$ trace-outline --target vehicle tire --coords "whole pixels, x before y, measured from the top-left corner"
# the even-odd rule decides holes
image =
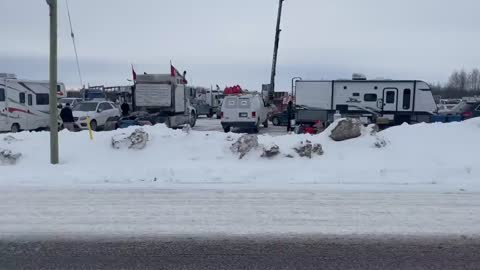
[[[197,117],[194,111],[192,111],[190,115],[190,125],[193,129],[194,126],[195,128]]]
[[[231,131],[231,127],[229,126],[224,126],[223,129],[225,133],[227,133]]]
[[[258,118],[257,123],[253,130],[254,133],[259,133],[260,125],[260,118],[259,120]]]
[[[267,118],[263,124],[264,128],[268,128],[269,126],[269,122]]]
[[[280,125],[280,121],[278,117],[274,117],[272,120],[272,124],[275,126],[279,126]]]
[[[221,119],[221,113],[219,112],[216,113],[216,118],[219,119]]]
[[[20,125],[16,123],[14,123],[13,125],[12,123],[11,129],[11,133],[16,133],[20,132]]]
[[[212,113],[211,109],[207,115],[207,118],[212,118],[213,116],[213,111]]]
[[[98,127],[96,120],[91,120],[90,122],[90,126],[93,131],[97,131]]]

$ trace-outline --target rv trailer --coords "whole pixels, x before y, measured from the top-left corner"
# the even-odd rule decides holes
[[[295,82],[296,124],[312,124],[320,121],[327,124],[333,122],[335,113],[339,112],[342,116],[357,117],[369,123],[381,122],[386,125],[396,125],[406,123],[430,122],[431,116],[438,110],[429,85],[423,81],[417,80],[368,80],[362,76],[355,74],[351,80],[300,80]]]
[[[50,92],[49,81],[40,81],[17,79],[14,74],[0,73],[0,132],[17,132],[23,130],[33,130],[49,128],[49,98]],[[62,83],[57,84],[57,98],[66,97],[65,85]]]

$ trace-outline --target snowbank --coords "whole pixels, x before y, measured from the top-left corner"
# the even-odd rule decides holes
[[[405,189],[423,191],[435,190],[450,191],[480,191],[480,164],[477,159],[480,149],[480,118],[460,123],[403,125],[372,135],[366,130],[360,138],[342,142],[335,142],[328,137],[330,129],[320,135],[287,135],[274,137],[266,135],[259,135],[259,144],[280,146],[281,154],[271,159],[261,158],[262,147],[249,153],[241,160],[230,151],[230,147],[242,134],[214,132],[185,132],[169,129],[162,125],[144,128],[149,134],[149,141],[145,149],[112,149],[111,137],[123,133],[131,134],[136,128],[106,132],[95,133],[94,140],[90,142],[88,132],[70,133],[64,130],[60,134],[60,150],[61,164],[57,166],[49,165],[49,132],[34,133],[24,132],[14,135],[14,140],[7,134],[0,134],[0,149],[6,149],[21,153],[23,157],[14,165],[0,165],[0,187],[29,186],[84,186],[88,187],[121,186],[125,187],[148,186],[164,188],[191,187],[215,188],[219,186],[242,187],[251,189],[264,187],[297,189],[301,188],[336,189],[398,190]],[[325,153],[311,159],[298,157],[293,148],[305,140],[321,144]],[[385,147],[374,147],[379,140],[387,143]]]

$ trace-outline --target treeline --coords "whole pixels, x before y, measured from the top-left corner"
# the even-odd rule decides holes
[[[439,83],[431,85],[433,94],[441,96],[443,98],[458,98],[474,96],[480,96],[480,70],[476,68],[468,72],[463,69],[459,71],[457,70],[453,71],[449,78],[447,83],[443,85]]]

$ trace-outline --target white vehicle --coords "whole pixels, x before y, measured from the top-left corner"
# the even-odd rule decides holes
[[[209,89],[205,88],[195,87],[189,87],[190,91],[190,95],[192,104],[197,110],[197,116],[201,115],[205,115],[210,118],[217,114],[217,118],[220,119],[220,111],[224,95],[223,91]]]
[[[38,81],[18,79],[14,74],[10,74],[0,73],[0,132],[10,131],[11,132],[17,132],[23,130],[30,130],[45,129],[49,127],[49,81]],[[66,96],[66,91],[63,83],[57,84],[57,97],[60,98]]]
[[[119,109],[111,102],[100,102],[93,101],[89,102],[82,102],[77,104],[73,109],[73,114],[75,122],[74,125],[76,129],[88,129],[87,118],[91,119],[90,120],[91,129],[96,131],[105,126],[107,120],[111,117],[120,117],[121,114]]]
[[[66,106],[66,104],[70,104],[70,105],[72,108],[78,104],[79,103],[83,101],[83,99],[79,98],[60,98],[58,102],[61,106],[62,104],[62,108]]]
[[[433,113],[438,110],[429,85],[423,81],[413,80],[366,80],[364,76],[355,75],[352,80],[333,80],[328,81],[322,80],[317,81],[303,80],[297,81],[295,85],[296,92],[295,97],[297,110],[296,119],[296,124],[312,124],[319,120],[326,124],[332,122],[334,114],[338,111],[344,116],[355,116],[372,121],[381,119],[389,124],[396,124],[422,122],[429,122]]]
[[[165,123],[168,127],[175,128],[188,124],[192,127],[195,126],[197,115],[196,109],[190,104],[189,93],[186,92],[190,89],[185,87],[186,81],[181,75],[161,74],[143,74],[137,76],[135,81],[133,107],[134,111],[144,111],[150,113],[149,121],[153,121],[152,124]]]
[[[256,94],[245,94],[241,95],[227,95],[223,102],[221,112],[221,123],[225,132],[230,132],[231,128],[250,128],[257,132],[258,132],[261,124],[266,128],[268,125],[268,117],[269,109],[260,95]]]

